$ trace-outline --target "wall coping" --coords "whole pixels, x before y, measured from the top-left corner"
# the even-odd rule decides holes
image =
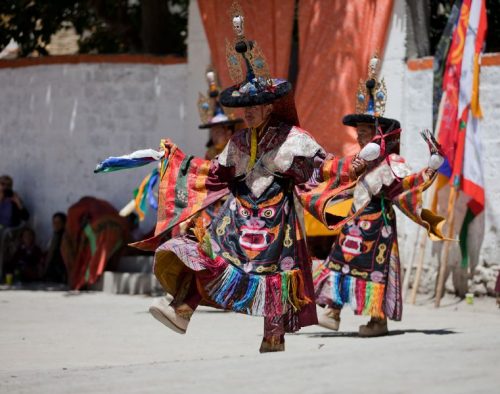
[[[60,64],[78,64],[82,63],[93,64],[113,63],[124,64],[139,64],[162,65],[168,65],[183,64],[187,63],[187,58],[169,55],[165,56],[158,56],[143,54],[125,54],[105,55],[80,54],[76,55],[70,55],[52,56],[36,57],[9,59],[0,59],[0,68],[13,68]]]
[[[418,71],[425,70],[433,68],[433,57],[426,57],[422,58],[416,59],[411,59],[407,61],[407,68],[411,71]],[[481,66],[500,66],[500,53],[485,53],[481,58]]]

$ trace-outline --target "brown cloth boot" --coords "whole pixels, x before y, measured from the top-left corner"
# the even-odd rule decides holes
[[[387,319],[385,318],[379,319],[381,318],[376,318],[372,317],[369,322],[365,325],[361,325],[359,328],[359,337],[374,337],[387,335],[388,333]]]
[[[284,336],[272,336],[270,337],[264,337],[261,344],[259,351],[261,353],[273,352],[277,352],[284,351],[285,349],[285,343]]]

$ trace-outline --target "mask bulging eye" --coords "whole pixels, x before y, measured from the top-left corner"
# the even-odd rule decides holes
[[[264,208],[261,213],[262,217],[270,219],[268,218],[270,218],[274,217],[275,213],[275,209],[273,208]]]
[[[361,229],[366,230],[370,229],[371,225],[371,223],[370,221],[362,220],[361,222],[360,220],[359,226]]]
[[[243,207],[242,206],[239,210],[240,215],[246,218],[250,216],[250,214],[249,210]]]

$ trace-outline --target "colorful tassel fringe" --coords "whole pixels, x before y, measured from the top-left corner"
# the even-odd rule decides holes
[[[334,271],[329,271],[332,299],[333,303],[339,306],[349,304],[355,313],[361,315],[367,315],[378,318],[384,318],[385,314],[383,310],[383,303],[385,292],[385,284],[370,282]]]
[[[259,275],[246,273],[229,264],[218,277],[207,285],[206,289],[210,297],[223,308],[258,316],[275,317],[283,314],[289,307],[299,311],[303,306],[312,302],[305,294],[304,279],[300,270],[294,270],[268,275]]]

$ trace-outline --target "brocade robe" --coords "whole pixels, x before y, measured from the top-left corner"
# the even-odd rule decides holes
[[[209,161],[184,155],[174,144],[166,143],[169,148],[162,167],[159,200],[158,221],[154,237],[134,245],[144,249],[156,249],[154,270],[163,288],[181,302],[194,278],[205,303],[221,308],[268,318],[285,317],[284,324],[286,332],[297,331],[300,327],[317,323],[310,261],[304,238],[301,209],[298,196],[316,187],[325,169],[325,153],[309,134],[299,128],[276,122],[267,128],[258,145],[255,163],[251,163],[251,132],[247,129],[239,131],[233,136],[224,150],[215,160]],[[207,209],[222,198],[227,199],[208,226],[196,225],[192,233],[165,241],[164,236],[172,227]]]
[[[413,174],[403,158],[392,153],[356,181],[346,183],[335,189],[322,193],[323,203],[310,208],[332,229],[341,229],[340,233],[333,244],[328,258],[314,268],[314,279],[316,302],[338,308],[346,304],[350,305],[356,314],[364,314],[379,318],[387,317],[394,320],[400,320],[402,315],[401,272],[397,239],[396,218],[393,206],[397,207],[412,220],[425,227],[431,239],[443,239],[441,231],[444,219],[435,215],[430,211],[422,208],[422,192],[431,185],[436,176],[429,178],[424,171]],[[329,217],[324,208],[352,198],[352,209],[347,217]],[[318,191],[312,191],[308,197],[310,201]]]

